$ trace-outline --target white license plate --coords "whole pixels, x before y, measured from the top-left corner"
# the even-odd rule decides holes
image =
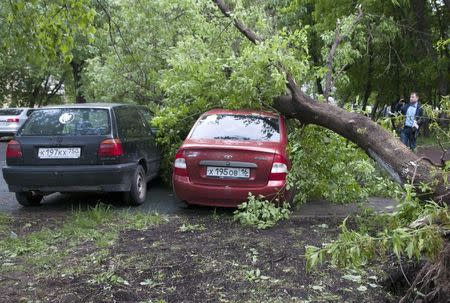
[[[248,179],[250,176],[250,169],[248,168],[239,168],[225,167],[221,167],[207,166],[206,176],[210,177],[214,177],[233,178],[244,178]]]
[[[41,159],[75,159],[80,158],[81,152],[81,148],[39,148],[38,153],[38,157]]]

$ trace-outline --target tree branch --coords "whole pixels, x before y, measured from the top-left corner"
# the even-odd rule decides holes
[[[341,25],[338,19],[335,33],[335,37],[329,53],[327,59],[327,63],[326,63],[328,70],[325,79],[324,97],[327,102],[331,91],[332,85],[333,64],[337,49],[339,45],[343,40],[348,38],[348,34],[343,36],[341,33]],[[358,24],[363,16],[363,12],[361,6],[362,5],[358,5],[358,14],[352,24],[352,28]]]
[[[235,18],[231,15],[231,11],[224,1],[220,0],[213,0],[216,4],[225,17],[231,18],[233,21],[235,26],[243,35],[249,39],[252,43],[257,44],[263,41],[263,39],[259,37],[256,33],[247,27],[239,20]]]
[[[110,12],[105,5],[101,0],[97,0],[97,2],[106,15],[108,22],[108,30],[111,42],[115,53],[121,65],[126,71],[130,76],[124,78],[131,81],[140,87],[146,89],[147,81],[147,76],[140,66],[135,58],[133,53],[130,49],[127,42],[126,42],[118,24],[114,21]],[[121,38],[124,43],[126,50],[130,55],[132,59],[136,64],[144,80],[144,84],[140,83],[139,81],[134,79],[132,75],[132,71],[128,67],[123,61],[121,56],[117,48],[117,44],[113,34],[113,30],[114,26],[115,26]]]

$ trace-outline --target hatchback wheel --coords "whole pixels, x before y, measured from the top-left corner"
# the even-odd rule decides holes
[[[20,204],[27,207],[30,206],[38,206],[42,200],[43,199],[43,195],[32,193],[34,192],[18,192],[14,195],[16,195],[16,199],[18,202]]]
[[[129,204],[135,206],[140,205],[145,202],[147,191],[147,185],[145,172],[142,166],[139,165],[136,169],[133,177],[131,187],[129,192],[124,192],[124,198],[125,202]]]

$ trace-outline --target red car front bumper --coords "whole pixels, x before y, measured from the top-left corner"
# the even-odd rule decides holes
[[[289,200],[290,192],[285,190],[286,181],[269,181],[264,187],[244,187],[222,186],[215,186],[195,184],[190,181],[188,177],[173,175],[173,183],[174,191],[178,198],[189,204],[222,207],[236,207],[247,200],[249,193],[251,193],[255,196],[263,195],[266,199],[271,200],[277,198]]]

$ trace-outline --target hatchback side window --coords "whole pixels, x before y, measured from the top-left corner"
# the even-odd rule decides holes
[[[151,126],[151,119],[153,118],[153,114],[146,108],[139,108],[139,112],[141,113],[143,122],[145,125],[146,130],[146,134],[154,135],[154,132]]]
[[[136,108],[132,107],[126,107],[125,106],[121,107],[115,108],[115,112],[119,136],[126,139],[131,138],[141,137],[146,135],[146,126],[143,120],[141,115]]]
[[[151,119],[153,118],[153,114],[151,112],[148,108],[142,107],[143,108],[139,108],[139,110],[142,114],[143,117],[148,124],[150,124]]]

